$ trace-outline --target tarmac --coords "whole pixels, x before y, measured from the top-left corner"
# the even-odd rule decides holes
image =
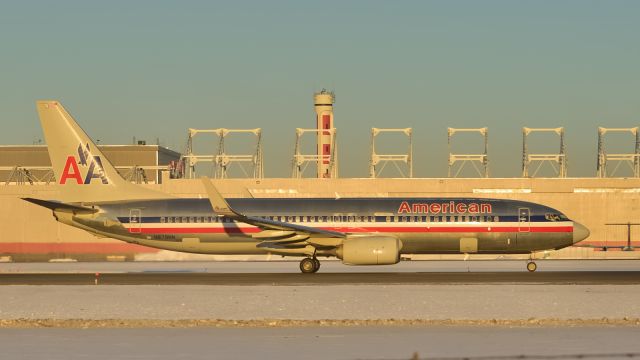
[[[640,336],[640,327],[598,327],[592,326],[565,328],[561,327],[447,326],[418,327],[414,326],[362,327],[234,328],[140,329],[0,329],[0,345],[2,357],[9,359],[45,359],[49,360],[90,359],[94,360],[127,359],[143,360],[148,359],[172,360],[179,359],[368,359],[376,360],[391,359],[522,359],[640,359],[640,347],[637,340]]]
[[[635,285],[640,284],[640,263],[636,260],[592,260],[586,261],[538,260],[538,271],[530,273],[525,270],[526,261],[499,260],[495,261],[404,261],[397,265],[385,266],[346,266],[337,261],[323,261],[320,272],[313,274],[300,274],[296,261],[248,262],[157,262],[87,263],[69,262],[47,263],[10,263],[0,264],[0,285],[210,285],[243,286],[271,285],[286,286],[321,285],[377,285],[482,284],[526,284]]]

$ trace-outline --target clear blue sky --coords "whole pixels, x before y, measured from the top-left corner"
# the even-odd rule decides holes
[[[446,176],[446,127],[489,127],[491,173],[495,176],[519,176],[521,163],[521,127],[566,127],[570,176],[591,176],[595,174],[597,126],[628,127],[640,124],[640,1],[506,1],[237,1],[222,3],[207,1],[9,1],[0,6],[0,144],[29,144],[42,137],[33,103],[39,98],[60,99],[92,137],[114,144],[130,143],[133,136],[161,143],[180,151],[185,149],[187,128],[263,127],[266,176],[289,177],[295,127],[313,127],[312,93],[324,87],[337,92],[336,115],[342,176],[367,176],[370,127],[414,127],[415,176]],[[633,149],[630,137],[611,137],[611,152]],[[554,138],[541,136],[531,144],[541,151],[555,150]],[[457,151],[467,151],[476,145],[471,137],[459,141]]]

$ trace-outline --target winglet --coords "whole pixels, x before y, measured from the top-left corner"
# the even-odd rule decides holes
[[[202,182],[208,195],[212,208],[216,214],[217,214],[233,218],[241,215],[230,207],[230,206],[224,198],[213,184],[209,178],[205,177],[202,178]]]

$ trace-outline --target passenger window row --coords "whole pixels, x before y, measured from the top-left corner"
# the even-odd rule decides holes
[[[414,222],[412,223],[465,222],[500,222],[499,217],[492,215],[446,215],[424,216],[352,216],[336,215],[334,216],[269,216],[260,218],[268,220],[291,223],[298,222],[324,223],[329,222],[376,222],[399,223]],[[172,216],[159,218],[161,223],[233,223],[234,221],[226,217],[210,216]],[[556,214],[547,214],[547,220],[556,221],[560,218],[548,216]]]
[[[233,222],[232,220],[227,218],[215,216],[181,216],[183,217],[175,216],[168,217],[161,217],[160,220],[161,223],[229,223]]]
[[[395,223],[412,222],[434,223],[443,222],[500,222],[499,216],[489,215],[435,215],[433,216],[389,216],[385,217],[384,222],[397,222]]]

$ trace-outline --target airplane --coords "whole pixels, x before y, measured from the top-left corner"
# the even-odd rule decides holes
[[[58,101],[37,101],[37,107],[59,191],[56,199],[23,198],[31,203],[50,209],[57,221],[86,231],[99,237],[106,237],[160,249],[203,254],[272,254],[302,258],[299,265],[302,274],[316,273],[320,267],[319,257],[337,257],[346,265],[396,265],[404,254],[530,254],[526,269],[532,273],[538,267],[532,258],[535,252],[571,246],[589,237],[589,230],[557,210],[543,205],[524,201],[482,198],[411,197],[375,198],[224,198],[210,179],[203,178],[202,182],[206,197],[182,198],[134,184],[123,179],[96,145]]]

